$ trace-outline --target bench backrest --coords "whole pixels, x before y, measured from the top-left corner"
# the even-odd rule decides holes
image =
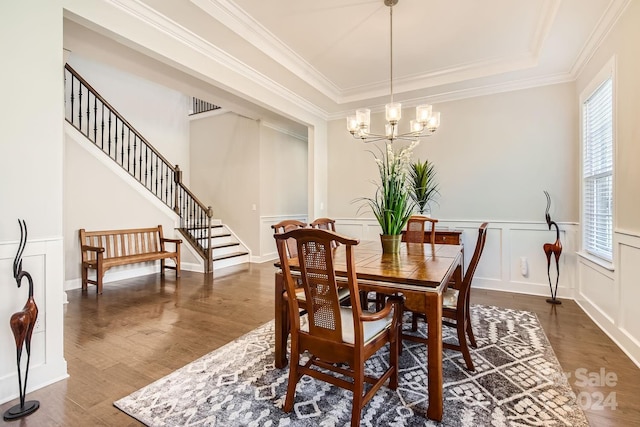
[[[83,229],[79,229],[80,245],[85,245],[99,247],[103,247],[105,250],[103,254],[103,258],[110,258],[164,251],[164,247],[162,225],[156,227],[148,228],[96,231],[87,231]],[[89,251],[82,251],[82,257],[83,261],[91,261],[95,259],[95,252]]]

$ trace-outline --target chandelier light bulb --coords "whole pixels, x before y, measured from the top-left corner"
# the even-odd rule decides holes
[[[435,132],[435,130],[439,127],[440,123],[440,112],[433,112],[431,116],[428,121],[427,126],[426,124],[427,129],[431,132]]]
[[[348,131],[352,134],[355,134],[358,130],[359,129],[358,122],[355,115],[353,115],[347,117],[347,127]]]
[[[393,125],[397,124],[401,117],[401,103],[390,103],[385,106],[386,115],[386,119],[389,123]]]
[[[432,105],[428,104],[421,104],[423,105],[418,105],[416,108],[416,121],[423,124],[424,125],[426,125],[432,113]]]
[[[356,110],[356,119],[359,127],[362,128],[368,128],[370,124],[370,109],[360,109]]]
[[[410,132],[415,133],[421,133],[424,128],[424,127],[423,123],[417,120],[411,120],[410,123]]]

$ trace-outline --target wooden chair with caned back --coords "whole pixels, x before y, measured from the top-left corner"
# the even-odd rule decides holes
[[[446,348],[461,351],[463,355],[467,369],[474,370],[474,366],[470,354],[467,343],[467,335],[470,343],[475,348],[477,344],[472,329],[470,311],[470,298],[471,283],[486,242],[486,229],[489,223],[485,222],[479,227],[477,240],[473,256],[461,283],[449,287],[443,294],[443,324],[451,327],[455,327],[457,332],[458,344],[443,343],[443,347]],[[422,339],[407,335],[403,335],[404,338],[412,340],[422,341]],[[417,315],[423,318],[425,315]]]
[[[290,219],[281,221],[271,226],[274,231],[274,236],[277,234],[282,234],[295,229],[306,228],[308,224],[297,220]],[[300,280],[298,278],[298,284],[295,295],[299,302],[299,306],[303,314],[306,312],[306,296],[301,286]],[[285,248],[286,250],[286,256],[289,258],[297,258],[298,253],[295,239],[290,238],[286,242]],[[348,289],[342,288],[339,291],[339,298],[343,304],[349,304],[349,294]],[[287,313],[283,313],[283,318],[288,319]],[[289,294],[285,292],[285,299],[287,299]],[[287,310],[286,304],[282,309]]]
[[[307,227],[306,223],[296,220],[284,220],[272,225],[271,227],[274,231],[274,235],[276,233],[282,234],[294,229]],[[294,239],[286,242],[287,253],[289,257],[297,257],[297,248]]]
[[[431,223],[430,243],[435,243],[435,225],[439,220],[420,215],[412,215],[407,222],[407,228],[405,232],[405,241],[412,243],[425,243],[424,235],[427,221]]]
[[[288,299],[291,329],[291,344],[290,367],[284,410],[288,413],[293,409],[296,385],[304,374],[352,391],[353,399],[351,426],[359,426],[362,408],[388,379],[390,389],[396,389],[398,381],[398,359],[401,341],[400,337],[401,329],[402,301],[399,297],[390,298],[383,309],[375,313],[363,312],[359,302],[359,290],[356,277],[353,247],[360,242],[327,230],[306,228],[275,235],[286,289],[290,293],[295,292],[297,282],[290,265],[291,259],[286,256],[286,240],[292,238],[296,240],[298,253],[298,268],[307,302],[307,322],[302,322],[297,298]],[[338,282],[334,267],[334,253],[337,249],[331,247],[332,240],[344,245],[346,256],[347,285],[353,303],[351,307],[341,307],[338,295]],[[389,366],[378,379],[365,374],[365,362],[381,348],[389,344]],[[300,354],[309,351],[310,359],[305,365],[299,365]],[[370,383],[370,387],[365,393],[364,382]],[[335,376],[326,371],[339,375]]]
[[[319,218],[315,220],[309,225],[313,228],[322,229],[331,231],[336,232],[335,221],[335,220],[328,218]],[[338,243],[334,242],[332,246],[337,247]]]
[[[335,220],[328,218],[319,218],[315,220],[309,225],[313,228],[315,228],[327,230],[335,232],[336,231],[335,224]]]

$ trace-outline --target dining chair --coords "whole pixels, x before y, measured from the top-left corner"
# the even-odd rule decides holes
[[[299,272],[308,304],[306,320],[300,316],[298,298],[288,299],[291,329],[291,350],[288,383],[283,411],[289,412],[293,409],[297,382],[306,375],[353,392],[351,426],[359,426],[362,409],[384,383],[389,379],[389,388],[396,390],[398,382],[398,359],[401,342],[401,332],[402,298],[392,296],[381,311],[375,313],[363,312],[359,303],[359,291],[356,275],[353,247],[360,242],[323,229],[306,228],[275,235],[287,293],[295,292],[296,282],[285,249],[286,239],[294,239],[297,243]],[[334,267],[332,240],[344,245],[346,253],[347,286],[353,303],[351,307],[341,307],[338,295],[338,283]],[[365,373],[365,362],[381,348],[389,344],[388,367],[378,379]],[[300,353],[309,352],[310,357],[307,363],[300,365]],[[370,385],[365,391],[364,382]]]
[[[313,221],[310,225],[312,228],[315,228],[327,230],[335,232],[336,231],[335,224],[335,220],[328,218],[318,218]]]
[[[420,215],[412,215],[407,222],[407,228],[405,232],[405,241],[412,243],[425,243],[424,234],[427,222],[431,223],[430,243],[435,243],[435,225],[439,220]]]
[[[456,350],[462,352],[464,360],[468,370],[472,371],[475,369],[472,361],[467,343],[467,335],[472,348],[477,346],[471,323],[470,308],[470,297],[471,283],[486,242],[486,229],[489,223],[485,222],[479,227],[477,240],[473,256],[461,283],[452,285],[443,292],[443,325],[451,327],[455,327],[457,332],[458,344],[447,343],[443,343],[444,348]],[[403,338],[411,340],[422,341],[421,337],[416,337],[409,335],[403,335]],[[414,313],[414,316],[424,318],[424,315]]]
[[[289,219],[291,220],[284,220],[272,225],[271,227],[274,231],[274,234],[277,233],[281,234],[294,229],[307,227],[306,223],[296,220]],[[289,257],[297,257],[297,248],[295,242],[296,241],[292,239],[288,241],[287,240],[286,245],[287,253]]]
[[[272,225],[271,227],[274,231],[274,235],[286,233],[288,231],[307,227],[306,223],[296,220],[289,219],[291,220],[284,220]],[[302,311],[302,314],[306,313],[306,296],[302,288],[302,285],[300,279],[298,279],[294,295],[295,295],[299,302],[299,306]],[[291,238],[286,241],[285,249],[287,258],[296,258],[298,254],[295,239]],[[343,305],[349,305],[350,302],[348,289],[340,288],[338,297]],[[287,299],[289,294],[285,292],[284,298]],[[283,318],[288,319],[286,313],[283,313]],[[288,306],[283,306],[284,310],[286,310]],[[287,323],[287,329],[289,329],[289,325]]]
[[[336,232],[335,221],[335,220],[328,218],[326,218],[322,217],[324,218],[319,218],[313,221],[310,225],[310,227],[314,228],[327,230],[331,231]],[[333,242],[333,247],[337,247],[337,242]]]

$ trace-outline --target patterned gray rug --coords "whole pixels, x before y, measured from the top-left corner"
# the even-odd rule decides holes
[[[478,347],[471,353],[477,371],[467,372],[460,352],[444,350],[444,415],[442,424],[425,419],[426,397],[425,345],[405,341],[398,388],[395,392],[383,386],[362,411],[361,426],[378,426],[588,426],[587,421],[562,373],[561,368],[535,314],[529,312],[484,306],[472,306],[472,316]],[[298,385],[294,411],[285,414],[281,409],[286,391],[288,369],[276,370],[273,363],[274,323],[269,322],[244,336],[114,403],[116,407],[149,426],[341,426],[349,424],[351,409],[351,393],[308,377],[303,377]],[[383,348],[366,365],[372,375],[383,370],[388,359],[387,349]],[[445,340],[453,339],[451,328],[444,327]]]

